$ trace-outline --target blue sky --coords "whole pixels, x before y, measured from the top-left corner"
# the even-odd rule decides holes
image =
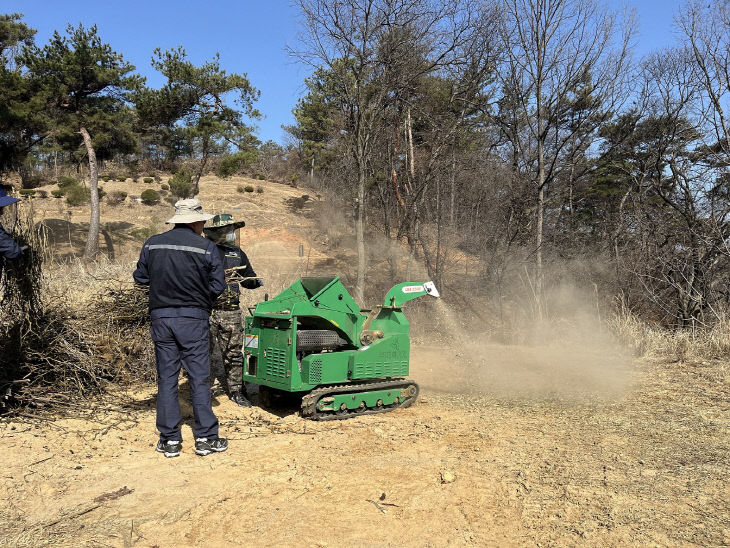
[[[148,86],[160,86],[164,80],[149,66],[152,53],[157,46],[164,49],[182,45],[195,63],[203,62],[219,51],[223,67],[230,72],[247,73],[250,80],[262,93],[257,106],[266,118],[257,123],[259,139],[282,142],[286,138],[280,125],[293,123],[291,111],[303,90],[303,81],[310,71],[308,67],[299,65],[285,51],[287,45],[297,47],[298,10],[287,0],[129,0],[112,2],[84,0],[0,0],[0,12],[23,12],[25,22],[37,30],[36,41],[42,46],[55,30],[64,30],[68,24],[98,25],[101,38],[137,67],[138,71],[147,77]],[[672,19],[681,0],[626,0],[626,6],[636,8],[640,26],[637,44],[637,56],[673,43]],[[611,4],[620,10],[623,3],[613,0]]]

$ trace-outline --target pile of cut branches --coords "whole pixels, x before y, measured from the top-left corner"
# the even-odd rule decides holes
[[[64,295],[51,295],[43,278],[45,239],[42,227],[33,223],[32,210],[11,223],[9,231],[16,241],[30,247],[23,258],[17,261],[3,260],[0,273],[0,411],[24,406],[49,407],[66,402],[70,399],[85,398],[101,393],[111,383],[154,379],[152,344],[147,331],[147,298],[144,292],[114,279],[103,279],[90,290],[88,303],[71,305]]]

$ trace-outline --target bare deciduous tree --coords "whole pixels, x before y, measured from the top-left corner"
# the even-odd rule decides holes
[[[334,3],[326,0],[298,0],[304,21],[304,29],[301,39],[302,47],[291,52],[316,68],[324,68],[330,80],[329,91],[344,116],[345,126],[342,130],[346,137],[348,153],[352,155],[355,168],[353,185],[356,195],[355,221],[358,262],[355,296],[360,301],[363,297],[366,270],[365,229],[366,185],[371,172],[370,166],[374,142],[383,125],[384,113],[401,91],[410,88],[420,77],[437,69],[461,43],[471,11],[461,2],[445,3],[410,0],[346,0]],[[403,56],[404,52],[412,51],[414,47],[426,48],[421,63],[413,64],[411,56]]]
[[[606,119],[620,97],[629,64],[629,40],[634,31],[631,18],[620,28],[615,14],[607,12],[597,0],[507,0],[505,4],[505,15],[502,35],[507,53],[505,66],[502,71],[504,88],[509,90],[514,108],[518,109],[528,131],[507,135],[516,154],[521,157],[521,165],[531,173],[536,186],[536,235],[535,244],[537,293],[539,298],[543,282],[543,251],[546,190],[561,170],[573,164],[563,161],[567,152],[581,149],[575,139],[591,140],[595,135],[593,131],[586,131],[587,125],[596,130],[601,119]],[[594,105],[591,111],[567,124],[564,114],[576,97],[577,90],[584,84],[590,84]]]

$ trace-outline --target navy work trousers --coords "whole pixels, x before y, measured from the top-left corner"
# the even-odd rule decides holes
[[[208,380],[210,373],[209,332],[209,320],[184,317],[174,318],[170,317],[151,320],[151,335],[155,345],[158,381],[157,412],[157,426],[162,441],[182,440],[181,429],[181,414],[178,399],[178,381],[181,365],[188,374],[194,418],[194,426],[193,430],[195,438],[217,439],[218,435],[218,421],[212,409],[211,392]]]

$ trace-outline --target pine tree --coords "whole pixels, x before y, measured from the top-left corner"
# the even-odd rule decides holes
[[[22,56],[36,89],[45,102],[46,111],[52,123],[57,140],[70,150],[75,151],[83,144],[88,159],[90,178],[91,219],[84,256],[84,260],[91,260],[97,255],[100,218],[97,159],[116,152],[134,150],[134,137],[131,131],[132,114],[128,106],[130,94],[139,88],[143,81],[141,77],[131,74],[135,69],[98,36],[96,25],[88,29],[80,25],[76,28],[69,26],[65,37],[56,31],[48,44],[41,49],[36,47],[29,48]]]
[[[233,159],[242,162],[249,161],[252,142],[255,146],[259,142],[252,136],[253,128],[245,123],[245,118],[258,119],[262,116],[253,106],[260,93],[250,82],[245,74],[228,74],[220,67],[220,55],[198,67],[188,60],[184,49],[180,47],[165,51],[156,48],[152,66],[167,78],[167,84],[158,90],[144,90],[137,98],[136,102],[140,117],[150,128],[173,128],[181,122],[188,137],[196,143],[200,154],[200,160],[194,178],[190,196],[197,194],[200,179],[211,155],[217,152],[223,152],[232,146],[240,153]],[[226,169],[233,169],[229,164]],[[233,101],[228,100],[232,95]]]

